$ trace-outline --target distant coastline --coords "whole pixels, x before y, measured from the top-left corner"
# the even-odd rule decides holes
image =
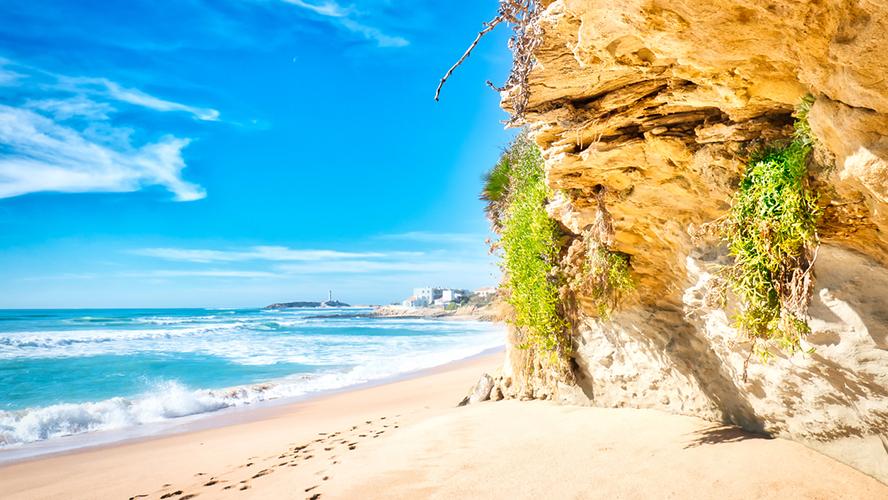
[[[375,306],[371,312],[353,313],[343,313],[311,316],[307,318],[316,319],[353,318],[409,319],[433,319],[456,320],[468,320],[494,322],[496,319],[494,309],[488,305],[465,305],[453,310],[445,310],[441,308],[412,308],[400,306]]]
[[[272,304],[263,308],[267,310],[296,309],[330,308],[342,308],[351,307],[351,305],[335,300],[330,300],[322,302],[299,302],[277,303]]]

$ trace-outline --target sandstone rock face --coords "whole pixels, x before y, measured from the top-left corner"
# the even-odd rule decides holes
[[[526,120],[543,152],[548,182],[560,195],[548,205],[549,214],[575,235],[596,218],[593,188],[604,186],[617,235],[615,249],[630,255],[632,268],[639,280],[638,291],[610,322],[587,319],[575,334],[576,381],[559,380],[538,366],[528,386],[520,384],[515,350],[498,381],[506,397],[551,397],[582,404],[655,408],[718,420],[802,442],[888,483],[888,249],[888,61],[888,3],[872,1],[654,0],[560,0],[547,3],[541,23],[545,33],[531,77],[531,93]],[[808,119],[820,142],[809,170],[825,214],[817,227],[823,242],[816,261],[817,287],[811,310],[810,354],[782,355],[766,364],[749,358],[750,346],[730,327],[730,312],[705,306],[701,290],[713,264],[730,262],[722,246],[694,247],[688,234],[689,225],[710,222],[726,212],[751,150],[792,134],[794,106],[808,93],[818,97]],[[595,308],[583,302],[591,317]]]

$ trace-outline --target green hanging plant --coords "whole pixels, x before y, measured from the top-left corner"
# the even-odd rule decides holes
[[[772,356],[768,346],[774,345],[791,354],[802,349],[801,341],[810,330],[808,323],[808,308],[812,299],[814,282],[814,264],[819,245],[816,224],[821,214],[816,197],[808,185],[807,162],[815,139],[807,122],[807,113],[813,103],[813,97],[807,96],[797,111],[794,138],[785,144],[759,150],[748,159],[746,172],[732,200],[730,212],[723,218],[703,226],[696,234],[717,232],[734,257],[734,264],[718,272],[712,291],[721,294],[723,304],[725,288],[730,288],[742,302],[733,319],[735,328],[754,342],[754,351],[764,360]]]

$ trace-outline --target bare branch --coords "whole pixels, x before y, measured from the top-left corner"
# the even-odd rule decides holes
[[[449,69],[445,76],[441,79],[435,95],[435,100],[439,101],[440,92],[445,82],[451,75],[453,71],[467,59],[472,51],[484,35],[494,29],[496,25],[503,21],[503,17],[497,17],[489,23],[485,23],[486,28],[479,33],[474,41],[465,53],[455,65]]]
[[[498,92],[502,92],[506,90],[506,87],[500,88],[501,87],[496,87],[491,81],[487,80],[486,83],[487,85]]]
[[[509,76],[503,87],[498,87],[487,81],[488,85],[499,92],[507,92],[511,108],[506,110],[513,116],[506,122],[507,127],[518,126],[524,122],[524,115],[529,103],[530,88],[529,81],[529,74],[535,63],[534,52],[541,45],[543,32],[538,22],[543,10],[541,0],[500,0],[497,15],[492,21],[484,24],[485,29],[481,31],[463,56],[447,73],[438,86],[435,98],[437,102],[444,83],[456,68],[465,61],[484,34],[488,33],[497,25],[503,22],[512,26],[513,35],[509,41],[509,47],[513,53],[513,66]]]

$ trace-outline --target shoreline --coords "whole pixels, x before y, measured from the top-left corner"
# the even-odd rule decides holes
[[[313,399],[395,383],[446,371],[463,363],[490,356],[503,356],[505,346],[489,348],[470,356],[440,365],[388,376],[351,385],[292,396],[264,400],[238,406],[231,406],[212,411],[171,418],[139,425],[67,435],[4,448],[0,448],[0,469],[6,466],[29,461],[74,454],[132,443],[148,441],[165,436],[223,427],[233,424],[261,420],[264,412],[279,406],[296,405]]]
[[[229,470],[232,460],[244,461],[239,468],[246,469],[246,463],[293,443],[313,440],[327,429],[349,427],[383,415],[393,421],[405,414],[433,407],[438,410],[457,405],[454,394],[465,394],[483,370],[491,371],[502,364],[503,348],[497,348],[495,353],[486,352],[461,360],[407,374],[403,379],[378,383],[371,386],[345,389],[311,398],[269,405],[249,411],[232,412],[196,425],[185,423],[179,431],[147,436],[56,453],[0,465],[0,491],[4,491],[4,499],[33,499],[54,498],[63,499],[130,498],[155,490],[170,493],[177,490],[163,487],[203,477],[203,471],[182,473],[193,468]],[[416,408],[416,394],[420,395],[423,405]],[[163,495],[150,493],[149,498],[158,498]]]
[[[888,498],[888,487],[859,472],[796,443],[749,434],[737,428],[651,410],[559,406],[547,401],[506,401],[478,403],[459,408],[457,404],[484,372],[492,374],[502,362],[501,352],[439,366],[423,376],[247,412],[220,427],[202,429],[0,466],[0,484],[6,500],[66,499],[198,500],[239,498],[262,499],[445,499],[628,498],[737,499]]]
[[[432,319],[449,320],[495,322],[495,313],[492,307],[479,307],[470,305],[461,307],[450,311],[438,308],[409,308],[401,306],[375,306],[371,312],[350,314],[315,315],[306,317],[312,319],[332,319],[363,318],[386,319]]]

